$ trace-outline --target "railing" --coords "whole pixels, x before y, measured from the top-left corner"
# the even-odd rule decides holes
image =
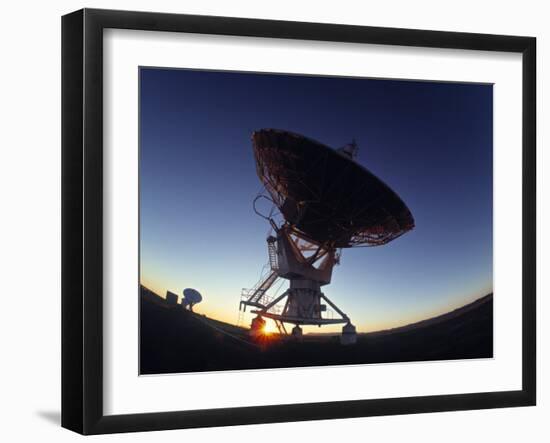
[[[266,306],[273,301],[274,297],[270,296],[264,291],[260,290],[260,294],[258,297],[259,289],[249,289],[243,288],[241,292],[241,307],[246,305],[250,306],[254,306],[260,309]],[[245,309],[239,309],[239,313],[237,322],[237,326],[241,326],[244,321],[245,313]],[[277,304],[269,308],[268,312],[277,315],[281,313],[281,307]],[[254,301],[251,301],[251,297],[256,294]],[[249,303],[254,303],[253,305]]]
[[[265,307],[274,300],[274,297],[269,295],[265,291],[261,290],[253,289],[249,289],[243,288],[241,294],[241,304],[253,303],[259,307]],[[276,304],[269,309],[268,312],[276,314],[279,314],[281,310],[280,306]],[[255,295],[254,300],[251,300],[251,297]]]

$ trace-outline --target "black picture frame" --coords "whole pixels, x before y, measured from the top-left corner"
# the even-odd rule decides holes
[[[536,405],[536,102],[536,39],[532,37],[493,35],[250,19],[157,13],[83,9],[64,16],[62,20],[62,426],[83,434],[94,434],[309,420],[523,406]],[[476,393],[265,406],[118,415],[103,415],[102,271],[103,267],[103,146],[103,30],[108,28],[326,41],[509,52],[522,54],[523,77],[522,118],[523,185],[522,323],[522,390]]]

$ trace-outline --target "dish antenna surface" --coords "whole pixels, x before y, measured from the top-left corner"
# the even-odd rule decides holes
[[[183,290],[183,294],[182,305],[184,308],[188,308],[191,311],[193,311],[193,306],[198,303],[202,302],[202,295],[196,290],[191,288],[187,288]]]
[[[379,246],[387,243],[414,228],[414,220],[410,211],[397,194],[378,178],[354,160],[358,148],[354,142],[336,150],[303,136],[284,131],[269,129],[254,132],[252,136],[258,175],[272,199],[293,231],[314,242],[340,248],[359,246]]]
[[[273,211],[266,217],[275,233],[267,238],[270,269],[252,290],[244,291],[241,297],[240,309],[243,313],[249,305],[257,316],[252,323],[251,336],[260,333],[255,326],[260,324],[262,316],[273,319],[281,333],[286,333],[285,323],[295,324],[292,333],[299,340],[302,335],[300,325],[321,325],[344,323],[341,342],[347,344],[356,342],[356,331],[348,316],[341,310],[321,291],[321,287],[330,283],[334,265],[338,264],[342,248],[384,245],[414,228],[414,219],[406,205],[391,188],[355,160],[358,149],[355,141],[337,150],[298,134],[275,129],[262,129],[251,134],[257,173],[268,194],[258,196],[255,202],[261,197],[270,199],[283,220],[274,221]],[[266,293],[280,277],[289,280],[290,286],[283,294],[273,298]],[[327,304],[336,312],[336,316],[327,315]]]

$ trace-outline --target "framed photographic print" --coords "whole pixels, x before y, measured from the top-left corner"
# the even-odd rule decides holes
[[[535,38],[232,18],[84,9],[62,17],[62,159],[63,163],[62,426],[84,434],[92,434],[535,405],[536,395],[535,315],[536,201],[535,176],[535,77],[536,43]]]

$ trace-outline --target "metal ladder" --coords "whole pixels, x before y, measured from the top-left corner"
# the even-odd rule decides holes
[[[275,271],[278,270],[278,263],[276,238],[272,236],[271,236],[267,238],[268,250],[269,262],[271,269],[271,270]]]
[[[275,282],[279,278],[278,273],[277,240],[274,236],[267,237],[269,265],[269,271],[263,273],[260,279],[252,289],[242,288],[237,325],[241,326],[244,320],[246,306],[250,304],[252,306],[256,305],[257,307],[266,306],[274,299],[267,294],[267,291]],[[276,319],[275,323],[280,334],[286,334],[286,330],[284,324]],[[280,312],[280,307],[274,305],[269,311],[277,314]]]

